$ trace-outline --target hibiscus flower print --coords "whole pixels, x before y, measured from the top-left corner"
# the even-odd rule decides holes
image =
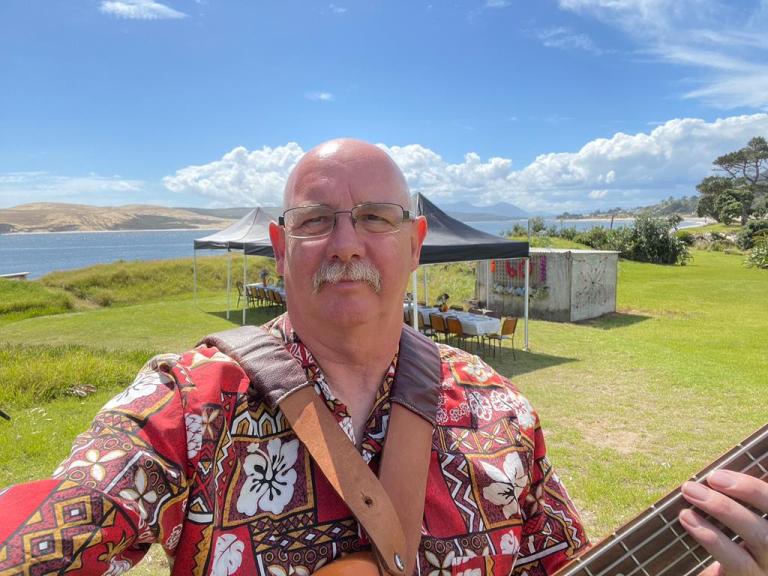
[[[268,441],[266,452],[261,449],[255,444],[248,447],[249,456],[244,459],[243,468],[246,475],[246,479],[243,485],[236,505],[238,512],[252,517],[259,510],[278,514],[282,513],[285,507],[290,501],[293,495],[297,474],[293,467],[297,460],[299,441],[295,439],[283,444],[279,438],[275,438]]]
[[[502,536],[500,544],[502,553],[512,555],[516,555],[519,551],[519,541],[515,535],[514,530],[510,530],[510,531]]]
[[[485,382],[492,376],[492,372],[488,369],[486,365],[479,360],[475,355],[472,362],[466,364],[463,369],[466,374],[480,382]]]
[[[503,464],[503,471],[485,462],[481,462],[483,469],[493,482],[483,489],[483,496],[492,503],[502,507],[502,513],[507,519],[520,512],[518,499],[528,481],[523,464],[517,452],[512,452],[505,457]]]
[[[139,398],[145,397],[154,393],[157,389],[157,387],[162,381],[160,374],[152,372],[140,374],[132,384],[121,393],[110,400],[102,409],[108,410],[127,405]]]

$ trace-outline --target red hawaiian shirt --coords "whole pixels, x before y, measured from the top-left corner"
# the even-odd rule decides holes
[[[76,438],[71,454],[54,473],[54,478],[0,489],[0,575],[63,573],[120,575],[137,563],[152,543],[160,543],[170,557],[173,575],[307,575],[345,553],[369,548],[354,517],[326,480],[276,407],[247,405],[248,378],[238,364],[214,348],[201,347],[181,355],[158,356],[148,363],[130,387],[107,403],[94,420],[90,429]],[[536,412],[510,382],[468,352],[441,345],[442,391],[433,439],[417,573],[430,576],[549,575],[588,544],[580,520],[565,490],[546,457],[544,441]],[[355,440],[347,408],[334,397],[320,369],[283,314],[268,326],[300,363],[351,440]],[[386,437],[390,391],[397,360],[396,355],[381,385],[360,445],[361,457],[376,469]]]

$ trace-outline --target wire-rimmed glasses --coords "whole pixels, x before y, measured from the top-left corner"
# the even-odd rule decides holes
[[[350,214],[353,225],[357,231],[362,231],[373,234],[382,234],[398,232],[403,222],[412,220],[408,211],[398,204],[392,203],[364,203],[347,210],[335,210],[325,205],[300,206],[286,210],[279,219],[279,225],[284,226],[289,236],[295,238],[314,238],[326,236],[333,232],[338,214]]]

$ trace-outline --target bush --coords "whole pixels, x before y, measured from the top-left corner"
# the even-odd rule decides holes
[[[626,258],[630,257],[631,251],[631,228],[608,229],[601,226],[597,226],[585,232],[579,233],[575,236],[574,241],[585,244],[597,250],[612,250],[620,252],[620,256]]]
[[[681,230],[676,233],[677,238],[690,247],[694,245],[696,239],[695,235],[690,232],[686,230]]]
[[[559,237],[567,240],[574,241],[579,233],[575,226],[570,226],[572,227],[568,227],[560,229],[555,235]]]
[[[680,221],[678,215],[667,218],[656,218],[649,215],[641,215],[636,218],[633,226],[609,230],[603,227],[597,227],[577,235],[575,241],[580,242],[598,250],[611,250],[618,251],[621,257],[637,261],[664,264],[685,264],[690,257],[687,243],[676,236],[673,231]]]
[[[741,250],[748,250],[752,248],[759,237],[768,235],[768,220],[761,220],[759,221],[752,221],[745,225],[738,234],[736,239],[736,243]]]
[[[750,253],[745,261],[745,265],[748,267],[754,267],[764,269],[768,269],[768,238],[762,238],[755,243]]]
[[[632,246],[630,259],[638,261],[665,264],[679,264],[684,265],[690,257],[687,245],[672,232],[679,223],[679,217],[674,216],[669,218],[655,218],[648,215],[641,215],[636,218],[632,230]]]

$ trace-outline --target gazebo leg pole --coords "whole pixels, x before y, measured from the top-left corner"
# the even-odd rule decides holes
[[[413,299],[412,306],[412,324],[414,329],[418,330],[418,313],[419,315],[418,306],[417,291],[418,283],[417,272],[418,268],[412,272]]]
[[[245,325],[246,321],[247,297],[247,287],[246,289],[247,281],[246,277],[247,273],[246,265],[247,259],[245,251],[245,248],[243,248],[243,302],[242,321],[242,325]]]
[[[230,319],[230,302],[231,280],[231,251],[228,250],[227,253],[228,257],[227,262],[227,304],[226,319]]]
[[[193,287],[194,303],[197,308],[198,303],[197,298],[197,281],[196,258],[196,249],[193,248]]]
[[[524,278],[525,278],[524,312],[524,349],[527,353],[529,350],[529,309],[529,266],[530,258],[526,257],[524,260],[525,268]]]

